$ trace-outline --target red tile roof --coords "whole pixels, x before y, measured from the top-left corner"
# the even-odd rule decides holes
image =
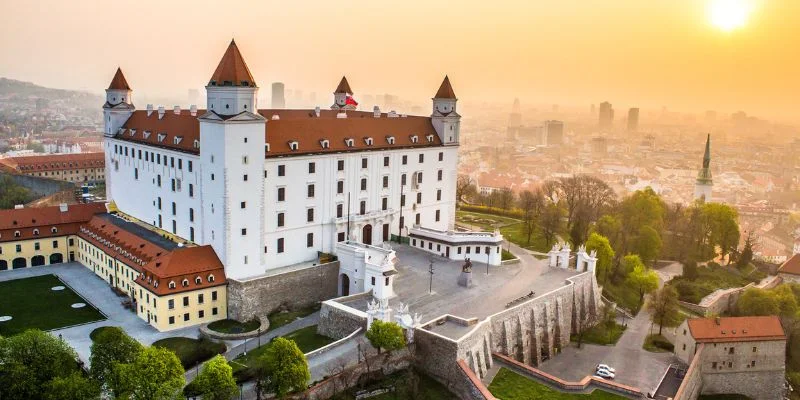
[[[787,339],[777,316],[750,316],[748,317],[704,318],[689,319],[687,322],[693,338],[699,342],[730,342],[783,340]]]
[[[778,269],[778,273],[782,273],[796,275],[800,275],[800,254],[795,254],[782,264]]]
[[[446,75],[442,83],[435,96],[437,98],[456,99],[456,96],[451,85],[448,75],[447,77]]]
[[[131,89],[126,80],[119,66],[107,90],[131,90]]]
[[[337,111],[329,110],[321,110],[318,118],[313,110],[279,110],[263,109],[257,112],[267,119],[265,130],[266,141],[271,147],[265,157],[299,154],[326,153],[348,151],[379,150],[410,147],[421,147],[440,146],[442,143],[435,131],[429,117],[413,116],[391,118],[385,113],[375,119],[372,112],[354,111],[347,112],[347,118],[337,118]],[[116,136],[119,139],[197,154],[200,150],[194,147],[194,141],[199,139],[199,122],[197,117],[204,114],[205,110],[198,110],[196,116],[192,116],[188,110],[181,110],[180,114],[176,114],[171,110],[166,110],[162,118],[158,119],[158,113],[154,110],[149,117],[146,110],[136,110]],[[299,141],[299,149],[293,152],[289,146],[289,141]],[[370,134],[374,135],[372,145],[368,145],[365,139]],[[345,139],[353,139],[353,146],[348,148]],[[323,148],[321,142],[327,139],[329,143],[329,148]],[[158,136],[161,132],[166,134],[162,141],[158,141]],[[175,136],[181,136],[181,141],[176,145],[174,141]],[[389,143],[387,136],[394,136],[394,144]],[[417,143],[412,142],[412,136],[417,136]],[[150,134],[145,138],[145,131]],[[430,143],[427,136],[431,136]]]
[[[79,236],[89,242],[138,271],[141,271],[142,266],[151,260],[168,252],[165,248],[133,233],[128,231],[108,220],[107,218],[117,218],[112,216],[94,216],[89,222],[81,226]]]
[[[343,76],[334,93],[341,93],[354,94],[345,76]]]
[[[77,234],[81,225],[91,219],[94,215],[106,212],[105,203],[89,203],[71,205],[67,206],[67,211],[62,212],[59,206],[5,210],[0,210],[0,242],[7,242],[19,240],[54,237]],[[56,232],[52,232],[52,228],[56,228]],[[33,231],[38,229],[38,235]],[[19,236],[14,235],[19,231]]]
[[[210,245],[196,247],[180,247],[152,260],[144,266],[143,272],[137,283],[154,293],[158,295],[166,295],[227,284],[223,265]],[[169,284],[174,281],[174,285]]]
[[[104,168],[104,152],[94,152],[92,153],[58,154],[52,155],[31,156],[13,157],[0,159],[0,163],[11,169],[21,173],[25,173],[43,171],[52,171],[71,170],[81,168]]]
[[[232,40],[209,81],[209,86],[240,86],[255,87],[256,83],[239,50],[234,40]]]

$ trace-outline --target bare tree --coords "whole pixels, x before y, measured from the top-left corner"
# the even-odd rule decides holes
[[[540,218],[545,203],[545,199],[543,193],[539,188],[534,191],[526,190],[519,194],[519,207],[523,212],[523,217],[524,229],[527,239],[526,244],[530,246],[531,239],[536,227],[537,222]]]
[[[368,378],[372,375],[371,367],[370,353],[369,349],[373,346],[362,338],[360,338],[357,343],[357,351],[359,363],[364,362],[366,369],[366,377]]]
[[[544,207],[541,222],[542,233],[546,241],[546,245],[548,249],[555,240],[556,236],[561,230],[561,222],[563,211],[555,204],[550,203]]]
[[[499,207],[505,211],[509,210],[514,203],[515,198],[515,194],[510,188],[506,187],[499,192]]]
[[[463,201],[465,197],[472,197],[477,193],[477,189],[475,180],[471,177],[467,175],[459,175],[457,180],[456,191],[456,201],[458,202]]]

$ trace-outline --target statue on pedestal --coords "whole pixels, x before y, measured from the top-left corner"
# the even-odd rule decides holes
[[[469,287],[473,286],[472,279],[472,264],[469,258],[466,258],[463,266],[462,267],[462,272],[458,279],[458,285],[465,287]]]

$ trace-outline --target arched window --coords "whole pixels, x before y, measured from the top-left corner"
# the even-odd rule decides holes
[[[185,287],[187,287],[189,283],[188,279],[184,279],[182,282],[182,286]]]
[[[195,282],[198,286],[199,285],[202,283],[202,280],[199,276],[195,278]]]
[[[214,282],[214,278],[215,279],[213,274],[209,274],[207,278],[208,281],[210,282]]]
[[[14,233],[14,237],[18,237],[16,238],[20,237],[21,234],[20,231],[15,231]]]
[[[169,289],[175,289],[176,287],[176,283],[174,281],[170,281],[168,285]]]
[[[57,233],[58,231],[59,230],[55,227],[52,227],[51,229],[51,233]]]
[[[34,229],[33,231],[33,235],[36,236],[40,235],[39,234],[39,230],[38,229]]]

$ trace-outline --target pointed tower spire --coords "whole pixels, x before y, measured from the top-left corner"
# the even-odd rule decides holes
[[[253,87],[257,86],[254,79],[237,46],[233,38],[219,63],[209,82],[209,86],[230,86]]]
[[[695,199],[701,199],[708,202],[711,198],[711,193],[713,185],[712,173],[710,167],[711,156],[710,155],[710,133],[707,137],[702,167],[698,173],[695,185]]]
[[[343,76],[334,93],[335,94],[339,93],[343,93],[352,95],[354,94],[345,76]]]
[[[708,134],[707,139],[704,156],[703,161],[703,168],[709,168],[710,164],[711,157],[710,154],[710,134]]]
[[[436,94],[434,98],[447,99],[456,99],[456,96],[451,85],[450,81],[448,76],[446,75]]]
[[[119,66],[107,90],[131,90],[122,72]]]

